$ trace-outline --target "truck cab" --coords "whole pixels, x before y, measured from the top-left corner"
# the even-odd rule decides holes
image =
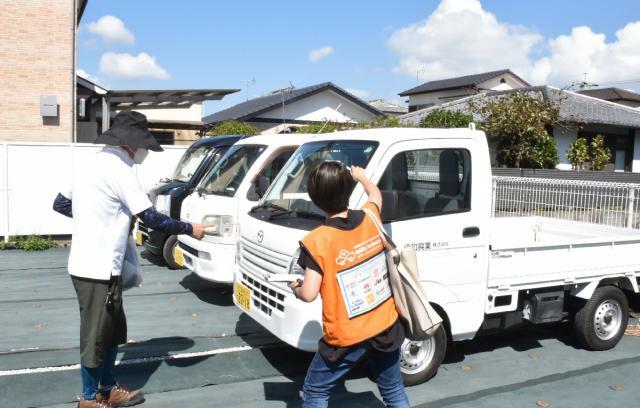
[[[157,211],[175,219],[179,219],[183,200],[191,193],[202,178],[209,171],[234,143],[243,137],[231,135],[229,136],[206,137],[194,142],[185,152],[178,163],[171,177],[162,179],[147,192]],[[177,236],[168,234],[146,227],[143,222],[139,220],[138,227],[138,242],[144,244],[145,249],[157,256],[162,256],[167,265],[173,269],[182,267],[175,262],[175,255],[177,244]]]
[[[355,165],[365,168],[367,175],[382,190],[383,202],[381,211],[385,229],[400,249],[410,247],[416,251],[420,279],[431,303],[445,323],[429,340],[418,342],[406,340],[401,349],[401,368],[406,385],[425,381],[434,375],[445,354],[447,342],[472,339],[484,329],[503,329],[511,324],[560,322],[575,317],[576,329],[588,349],[612,348],[625,332],[627,305],[622,289],[637,293],[640,262],[631,255],[640,248],[640,235],[636,231],[535,217],[492,218],[492,179],[486,134],[472,129],[386,129],[349,131],[317,136],[299,148],[257,206],[242,217],[239,258],[235,273],[234,302],[247,314],[286,343],[304,350],[314,351],[322,335],[321,298],[307,304],[295,298],[283,279],[273,279],[274,274],[304,275],[297,261],[300,253],[299,241],[310,231],[323,223],[326,215],[311,202],[306,190],[308,173],[323,160],[337,160],[348,166]],[[351,194],[349,208],[361,208],[368,198],[361,186],[357,185]],[[619,251],[605,257],[607,251]]]
[[[177,262],[189,269],[202,278],[214,282],[231,283],[233,279],[240,214],[246,213],[250,208],[256,205],[289,158],[300,145],[308,140],[309,136],[302,134],[279,134],[255,136],[243,139],[232,146],[213,168],[204,176],[193,193],[184,200],[180,217],[183,221],[211,225],[205,231],[205,236],[201,241],[185,235],[179,236],[178,253]]]

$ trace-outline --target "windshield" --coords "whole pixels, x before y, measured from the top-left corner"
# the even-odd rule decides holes
[[[228,151],[203,179],[199,185],[198,190],[203,193],[230,196],[234,196],[247,173],[255,161],[265,150],[267,146],[261,145],[236,145],[231,147]]]
[[[319,215],[324,217],[324,212],[312,203],[307,192],[307,179],[312,170],[320,163],[327,160],[337,160],[347,166],[357,166],[365,168],[378,146],[378,142],[368,141],[322,141],[306,143],[297,150],[277,178],[272,188],[263,203],[263,207],[268,206],[275,207],[284,211],[290,211],[292,215],[306,216],[311,215]]]
[[[191,180],[191,178],[205,158],[214,147],[207,145],[187,150],[179,161],[171,181],[178,181],[187,182]]]

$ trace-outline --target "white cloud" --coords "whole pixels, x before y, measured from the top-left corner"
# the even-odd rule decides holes
[[[114,44],[116,43],[133,44],[135,40],[133,34],[118,17],[110,15],[106,15],[101,17],[98,21],[87,24],[87,29],[93,34],[100,36],[105,42]]]
[[[353,88],[345,88],[346,91],[361,99],[363,99],[367,98],[370,94],[370,92],[366,90],[357,89]]]
[[[105,87],[106,86],[102,80],[96,76],[93,75],[80,68],[76,68],[76,74],[81,77],[101,86]]]
[[[640,21],[630,23],[615,33],[616,40],[607,44],[605,35],[594,33],[590,27],[582,26],[573,28],[570,35],[561,35],[549,41],[550,55],[535,61],[531,75],[532,81],[536,83],[549,83],[563,86],[584,80],[584,73],[587,73],[587,81],[593,83],[610,83],[638,78],[640,74]]]
[[[399,64],[394,68],[394,72],[416,77],[416,72],[421,71],[421,79],[432,80],[505,68],[510,68],[515,72],[526,76],[530,67],[529,55],[537,44],[541,43],[542,38],[538,33],[521,26],[499,22],[493,14],[484,10],[479,0],[442,0],[438,7],[429,18],[425,21],[396,30],[390,37],[388,43],[389,47],[400,56]]]
[[[157,64],[154,57],[146,53],[141,53],[136,56],[126,53],[121,53],[107,52],[102,55],[100,62],[100,73],[114,79],[127,81],[156,80],[167,80],[171,77],[166,70]]]
[[[587,81],[606,84],[640,77],[640,21],[630,23],[616,32],[614,41],[607,42],[604,34],[594,32],[589,26],[573,27],[570,34],[546,39],[532,29],[499,21],[493,14],[483,9],[480,0],[442,0],[437,8],[426,20],[398,29],[391,34],[388,41],[388,47],[399,55],[399,61],[392,71],[415,78],[418,72],[421,81],[426,81],[488,71],[498,69],[509,68],[533,84],[548,84],[562,87],[584,79],[584,72],[588,72]]]
[[[332,54],[334,52],[334,48],[331,46],[326,46],[321,48],[312,50],[309,52],[308,59],[311,63],[316,62],[326,58]]]

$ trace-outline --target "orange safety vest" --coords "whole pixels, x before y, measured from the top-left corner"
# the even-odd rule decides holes
[[[323,304],[323,331],[325,341],[333,346],[344,347],[352,345],[373,337],[387,329],[397,321],[398,317],[389,282],[383,243],[375,225],[366,215],[360,225],[352,230],[338,230],[329,226],[320,226],[307,235],[301,242],[322,270],[323,276],[320,291]],[[368,203],[365,207],[369,208],[379,217],[377,206]]]

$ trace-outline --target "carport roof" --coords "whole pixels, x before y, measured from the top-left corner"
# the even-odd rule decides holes
[[[549,86],[535,86],[503,91],[495,91],[474,95],[436,106],[416,111],[400,116],[400,120],[404,123],[419,123],[421,119],[436,109],[455,110],[472,113],[469,108],[469,101],[480,101],[487,98],[493,98],[516,92],[522,92],[554,101],[560,106],[559,118],[563,122],[574,122],[588,124],[597,124],[636,128],[640,128],[640,110],[593,97]],[[474,114],[474,120],[481,121],[480,117]]]
[[[150,109],[173,108],[187,108],[195,103],[211,100],[220,100],[225,96],[239,91],[239,89],[163,89],[161,90],[110,90],[107,94],[112,107],[117,110],[124,109]]]

